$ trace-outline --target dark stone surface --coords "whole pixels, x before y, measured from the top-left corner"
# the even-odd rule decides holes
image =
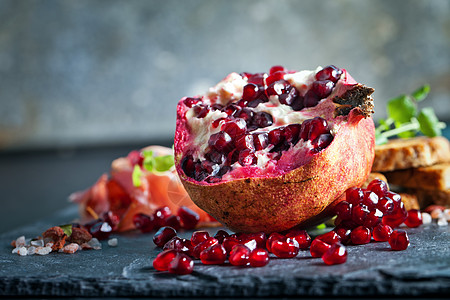
[[[450,227],[439,227],[430,225],[415,229],[407,229],[412,244],[406,251],[396,252],[389,250],[388,243],[373,243],[362,246],[348,246],[348,261],[343,265],[327,266],[319,259],[312,259],[308,252],[301,252],[297,258],[286,260],[273,258],[265,268],[238,268],[230,265],[216,266],[206,266],[197,261],[192,275],[178,276],[156,271],[152,268],[152,260],[160,250],[156,249],[151,241],[152,235],[130,233],[117,236],[119,240],[119,247],[111,248],[103,241],[103,249],[99,251],[82,251],[73,255],[56,253],[45,256],[29,256],[21,257],[11,253],[10,241],[21,235],[33,237],[52,225],[66,223],[76,217],[76,208],[72,207],[47,220],[1,235],[0,258],[1,265],[0,276],[0,296],[61,296],[84,297],[126,297],[141,296],[164,297],[189,296],[196,297],[221,297],[326,296],[425,296],[448,295],[450,291]],[[189,237],[192,232],[181,232],[180,236]]]

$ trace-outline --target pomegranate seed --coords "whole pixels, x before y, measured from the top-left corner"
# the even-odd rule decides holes
[[[346,201],[340,201],[342,202],[338,203],[334,209],[334,210],[338,217],[342,220],[347,220],[351,219],[351,204]]]
[[[249,149],[245,149],[239,153],[239,156],[238,160],[240,165],[244,166],[255,165],[257,162],[257,158],[253,152]]]
[[[298,95],[292,102],[291,106],[294,111],[299,111],[303,109],[304,107],[304,97],[300,95]]]
[[[326,120],[320,117],[316,117],[312,119],[311,120],[309,124],[309,129],[308,138],[309,140],[313,140],[317,138],[320,134],[328,133],[328,125]]]
[[[183,102],[184,102],[184,103],[187,107],[191,108],[195,105],[200,103],[201,101],[201,99],[199,98],[193,98],[187,97],[189,98],[185,98]]]
[[[173,260],[169,263],[168,268],[169,273],[171,273],[179,275],[184,275],[189,274],[193,272],[194,264],[193,260],[190,257],[186,255],[181,253],[177,253],[177,254]]]
[[[215,238],[220,242],[218,243],[223,243],[224,239],[229,236],[228,232],[227,232],[224,230],[220,230],[214,235],[214,239]]]
[[[159,228],[165,226],[166,226],[166,219],[172,215],[172,213],[169,207],[165,206],[163,207],[161,207],[156,210],[153,215],[154,224],[155,228]]]
[[[110,225],[112,229],[112,231],[116,231],[118,228],[120,221],[120,217],[116,214],[111,211],[107,211],[102,215],[102,219]]]
[[[351,239],[351,230],[347,228],[340,226],[338,226],[333,229],[333,230],[339,235],[341,239],[341,243],[344,244],[348,244]]]
[[[287,237],[279,233],[276,232],[272,233],[266,241],[266,247],[269,252],[272,252],[271,244],[273,241],[282,240],[283,240]]]
[[[264,132],[265,133],[253,133],[253,139],[256,152],[257,151],[265,149],[268,146],[269,142],[268,137],[268,133]]]
[[[200,218],[198,214],[192,210],[185,206],[181,206],[178,211],[178,215],[180,218],[183,228],[188,229],[194,229],[197,225],[199,221]]]
[[[223,105],[216,103],[212,105],[211,108],[213,111],[217,110],[221,110],[225,107]]]
[[[95,223],[90,227],[89,231],[91,235],[99,240],[103,240],[108,239],[112,232],[112,229],[110,225],[106,222],[102,221],[99,221]]]
[[[209,146],[222,153],[227,153],[231,151],[232,149],[232,140],[231,136],[227,133],[223,131],[219,132],[211,135],[208,142]]]
[[[406,220],[404,222],[408,227],[413,228],[420,226],[423,222],[422,219],[422,215],[420,211],[415,209],[412,209],[408,211]]]
[[[161,271],[167,271],[169,266],[169,265],[178,253],[177,251],[173,250],[165,250],[157,255],[157,256],[153,261],[153,266],[156,270]]]
[[[245,107],[237,111],[232,115],[236,118],[238,118],[243,119],[246,123],[246,125],[249,125],[251,122],[253,118],[254,114],[252,110],[248,108]]]
[[[385,197],[381,197],[378,202],[377,207],[383,214],[390,214],[393,212],[395,205],[394,201],[393,200],[389,198],[384,196]]]
[[[270,131],[269,130],[268,136],[269,144],[276,146],[282,142],[284,138],[283,135],[283,128],[277,128]]]
[[[196,231],[192,233],[191,242],[194,247],[195,246],[202,242],[206,240],[210,237],[209,233],[205,231]]]
[[[318,236],[315,238],[321,240],[324,242],[330,245],[340,242],[341,240],[340,236],[334,231],[333,230]]]
[[[165,225],[174,228],[176,230],[180,230],[181,228],[181,224],[180,217],[178,216],[173,215],[169,217],[165,220]]]
[[[241,108],[237,105],[233,103],[232,103],[228,105],[223,108],[222,111],[226,113],[229,117],[230,116],[237,110]]]
[[[137,229],[139,229],[141,232],[146,233],[151,232],[154,228],[153,216],[149,216],[145,214],[141,213],[139,213],[133,216],[133,223]]]
[[[363,223],[364,226],[368,228],[372,228],[374,227],[381,222],[381,217],[382,219],[383,215],[380,210],[376,209],[374,209],[369,213]]]
[[[391,227],[380,223],[376,226],[374,227],[372,235],[373,235],[374,240],[380,242],[384,242],[388,241],[390,236],[393,231]]]
[[[285,238],[282,240],[275,240],[271,242],[271,252],[280,258],[291,258],[297,256],[297,255],[299,251],[299,246],[296,240],[295,240],[291,238]]]
[[[353,187],[346,190],[346,201],[355,206],[361,203],[363,199],[364,195],[363,191],[361,188],[357,188]]]
[[[364,222],[367,216],[370,212],[365,205],[361,204],[357,205],[352,208],[352,221],[359,225],[362,225]]]
[[[270,73],[270,74],[266,79],[266,85],[269,86],[274,83],[274,82],[283,80],[284,78],[285,72],[283,71],[276,71],[278,72]]]
[[[269,255],[267,250],[259,248],[254,249],[256,250],[251,251],[248,260],[251,267],[262,267],[268,264],[269,260]]]
[[[315,76],[317,80],[330,80],[335,83],[340,77],[343,71],[333,65],[329,65],[331,66],[328,66],[318,72],[317,72],[316,76]]]
[[[191,155],[187,155],[182,159],[181,166],[186,175],[192,178],[194,178],[195,174],[195,164]]]
[[[362,193],[364,194],[362,204],[363,204],[370,210],[374,209],[378,203],[378,198],[377,194],[371,191],[367,190],[366,190]]]
[[[389,238],[389,243],[391,247],[392,250],[400,251],[403,250],[407,249],[407,248],[410,244],[408,235],[407,235],[406,231],[400,230],[396,230],[391,233],[391,234]]]
[[[299,135],[301,128],[301,124],[291,124],[285,127],[284,128],[283,133],[284,139],[287,143],[295,145],[298,141],[299,139]]]
[[[204,250],[200,253],[200,258],[203,264],[222,264],[225,262],[227,253],[226,252],[225,248],[220,244],[216,244]]]
[[[328,244],[317,238],[313,240],[311,244],[310,249],[311,256],[316,258],[321,257],[322,257],[325,252],[332,247]]]
[[[283,80],[277,80],[269,85],[265,92],[267,96],[268,97],[272,96],[276,96],[287,93],[289,88],[290,88],[290,84],[287,81]]]
[[[153,238],[153,241],[157,246],[162,248],[167,242],[177,235],[176,230],[171,227],[161,227],[156,233]]]
[[[282,104],[288,105],[294,108],[294,106],[298,106],[299,105],[298,101],[299,101],[300,96],[297,89],[294,87],[289,87],[286,91],[286,92],[280,95],[279,96],[279,102]],[[304,99],[302,97],[301,102],[302,107]]]
[[[304,95],[304,99],[303,103],[304,107],[313,107],[317,105],[319,103],[320,99],[312,90],[310,90]]]
[[[298,244],[299,245],[299,249],[304,250],[308,249],[311,243],[311,238],[308,233],[304,230],[296,228],[295,228],[288,230],[286,233],[286,237],[294,239]]]
[[[240,242],[237,238],[233,237],[229,236],[231,237],[225,237],[222,244],[226,250],[227,254],[231,254],[230,253],[234,246],[240,244]]]
[[[198,104],[194,106],[193,105],[193,109],[195,114],[197,118],[203,118],[209,113],[209,109],[206,107],[201,106],[203,105]]]
[[[221,130],[225,132],[230,136],[233,137],[237,137],[242,135],[245,134],[247,124],[244,119],[238,118],[239,119],[230,120],[226,122],[221,126]]]
[[[128,153],[127,158],[132,166],[137,165],[142,166],[144,158],[141,151],[135,150],[132,151]]]
[[[164,245],[163,250],[175,250],[179,252],[182,252],[186,254],[191,256],[194,248],[190,240],[179,238],[181,237],[175,236]]]
[[[382,223],[388,225],[393,228],[397,227],[405,221],[407,217],[407,212],[403,203],[402,201],[395,203],[394,209],[392,213],[388,215],[384,215],[382,219]]]
[[[252,124],[259,128],[262,128],[270,126],[273,124],[273,120],[272,116],[268,113],[264,112],[259,112],[255,113],[252,120]]]
[[[369,228],[363,226],[359,226],[352,230],[351,235],[351,240],[353,244],[358,245],[370,243],[371,237],[371,232]]]
[[[324,149],[330,145],[334,138],[330,133],[325,133],[327,134],[322,134],[318,136],[315,140],[312,141],[312,144],[315,149],[316,152],[320,151]]]
[[[229,260],[230,264],[234,265],[235,266],[246,266],[249,262],[250,250],[246,246],[238,244],[233,247],[230,253]]]
[[[200,243],[195,246],[193,252],[193,256],[196,258],[200,258],[200,253],[204,250],[219,243],[218,240],[212,237],[207,238],[207,239]]]
[[[241,110],[240,108],[244,108],[248,105],[248,101],[243,99],[240,99],[240,100],[236,102],[236,104],[238,107],[237,111],[234,113],[232,114],[234,115],[236,112]]]
[[[244,244],[252,240],[255,240],[256,244],[256,246],[261,248],[265,247],[266,243],[266,236],[264,232],[260,232],[256,233],[241,233],[237,235],[241,243]]]
[[[236,149],[241,150],[249,150],[250,152],[254,152],[255,150],[253,136],[254,135],[248,134],[237,138],[235,142]]]
[[[337,244],[334,244],[323,254],[322,259],[327,265],[332,265],[345,263],[347,259],[347,252],[346,247],[339,243],[335,243]]]
[[[246,85],[245,85],[243,89],[243,94],[242,99],[247,100],[245,101],[250,101],[254,99],[255,99],[259,92],[259,88],[256,84],[250,83]]]
[[[382,180],[378,179],[373,179],[375,180],[371,181],[367,187],[367,189],[373,192],[379,196],[377,197],[381,197],[385,195],[385,194],[389,189],[387,183]]]
[[[272,66],[270,69],[269,74],[272,74],[276,72],[283,71],[281,72],[286,72],[286,70],[283,66],[277,65],[276,66]]]
[[[328,80],[321,80],[317,81],[314,81],[311,88],[314,93],[321,99],[328,97],[331,93],[333,88],[334,88],[334,84],[332,81]]]

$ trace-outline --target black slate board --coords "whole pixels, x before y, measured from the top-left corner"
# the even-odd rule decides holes
[[[28,256],[22,257],[11,253],[10,241],[21,235],[28,237],[35,237],[51,226],[66,223],[76,217],[76,208],[72,207],[57,214],[51,219],[1,235],[0,240],[0,296],[33,296],[48,297],[52,296],[91,297],[130,297],[137,296],[170,297],[188,296],[193,297],[218,297],[333,296],[446,296],[450,295],[450,226],[439,227],[435,224],[407,230],[411,241],[410,247],[405,251],[396,252],[389,250],[388,243],[372,243],[364,246],[348,246],[348,261],[343,265],[327,266],[319,259],[312,259],[308,251],[302,251],[296,259],[271,259],[268,265],[262,268],[240,268],[229,265],[217,266],[206,266],[196,261],[194,274],[179,277],[152,269],[152,259],[160,252],[151,241],[152,235],[132,233],[118,235],[119,245],[114,248],[103,242],[103,249],[98,251],[82,251],[75,254],[52,253],[46,256]],[[193,232],[181,232],[180,236],[187,238]]]

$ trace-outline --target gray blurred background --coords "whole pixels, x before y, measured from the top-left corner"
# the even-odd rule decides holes
[[[232,71],[266,72],[273,65],[281,64],[290,69],[310,69],[331,64],[347,69],[356,80],[375,88],[376,109],[375,120],[384,117],[386,100],[402,93],[410,92],[426,82],[431,85],[431,97],[423,104],[434,106],[440,119],[450,120],[450,0],[370,1],[351,0],[299,1],[290,0],[268,1],[169,0],[161,1],[77,1],[0,0],[0,152],[0,173],[3,178],[0,186],[1,218],[14,215],[14,219],[1,226],[0,231],[31,220],[37,215],[29,213],[28,204],[45,211],[39,217],[66,205],[66,197],[72,191],[87,187],[103,172],[108,170],[110,161],[117,155],[125,155],[131,148],[157,143],[170,145],[175,130],[175,106],[180,97],[202,93]]]

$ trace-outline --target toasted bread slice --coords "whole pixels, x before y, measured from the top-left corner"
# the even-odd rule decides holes
[[[375,147],[375,157],[372,169],[373,172],[383,172],[396,170],[429,166],[439,163],[450,162],[450,142],[444,137],[435,137],[431,138],[427,137],[415,137],[417,138],[405,139],[397,139],[389,141],[386,145],[379,145]]]
[[[399,193],[401,197],[401,200],[405,206],[406,210],[415,209],[420,209],[418,198],[415,194],[409,193]]]
[[[403,187],[412,188],[417,188],[431,190],[439,190],[444,191],[450,189],[450,163],[440,163],[432,166],[408,169],[389,172],[384,173],[390,183]]]
[[[362,188],[367,188],[368,184],[375,179],[379,179],[384,181],[387,182],[387,180],[385,176],[381,173],[373,172],[369,174],[369,176],[362,186]]]
[[[418,202],[422,210],[430,205],[440,205],[446,207],[450,207],[450,189],[442,191],[438,190],[413,189],[409,189],[408,192],[417,196]]]

